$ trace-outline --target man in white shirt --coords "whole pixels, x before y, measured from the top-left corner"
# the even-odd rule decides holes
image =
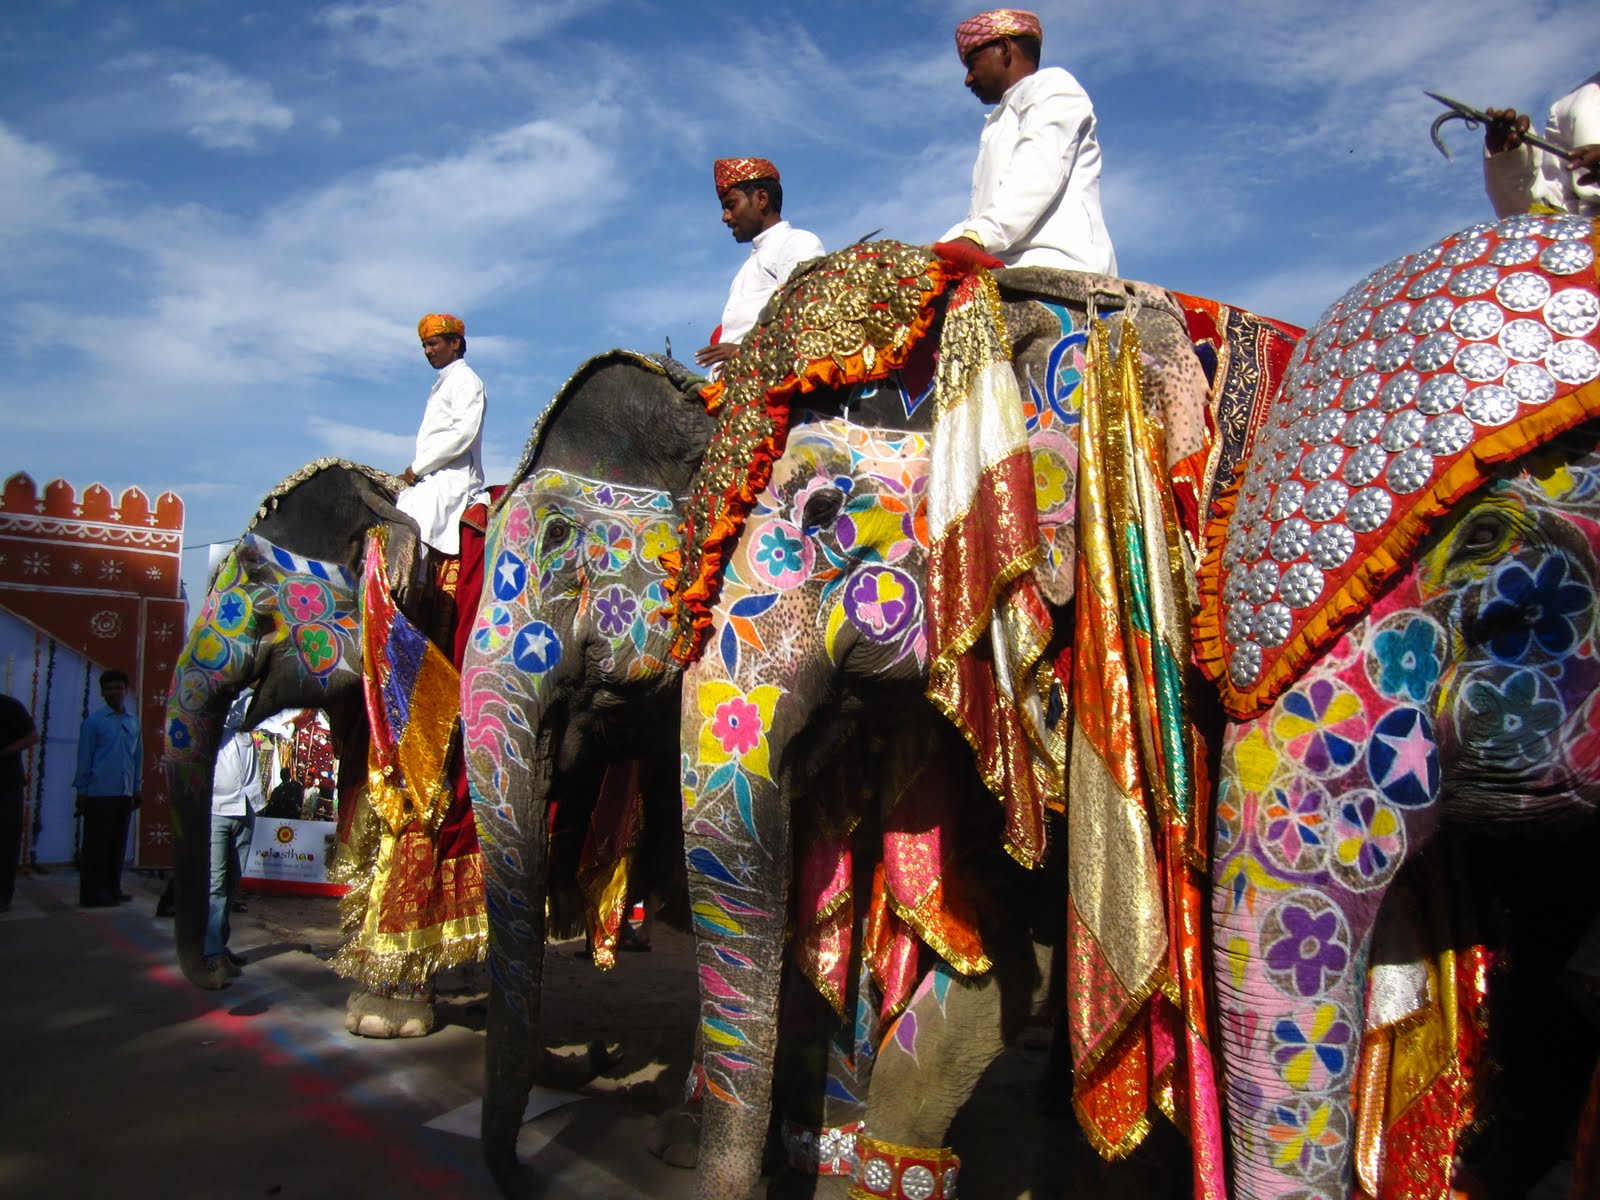
[[[417,435],[415,457],[401,476],[409,486],[398,495],[396,506],[416,520],[424,543],[442,555],[454,557],[460,553],[459,521],[473,494],[483,489],[482,426],[487,403],[483,382],[464,361],[466,349],[464,323],[451,314],[430,314],[419,321],[418,333],[425,356],[437,372]]]
[[[256,814],[266,805],[254,740],[242,727],[252,693],[247,689],[233,702],[226,717],[214,771],[211,808],[209,905],[203,951],[206,968],[225,971],[230,976],[239,974],[245,960],[228,950],[230,909],[243,872],[252,837]]]
[[[956,32],[957,50],[967,70],[966,85],[982,103],[996,106],[986,118],[973,175],[968,215],[939,240],[949,243],[963,238],[1008,266],[1025,265],[1115,274],[1118,266],[1099,202],[1101,162],[1093,108],[1087,93],[1070,73],[1058,67],[1038,68],[1042,32],[1037,16],[1023,10],[1001,9],[979,14],[961,23]]]
[[[1530,118],[1511,109],[1487,109],[1492,120],[1485,130],[1485,188],[1498,216],[1504,217],[1536,209],[1587,217],[1600,216],[1600,74],[1596,74],[1555,102],[1550,111],[1544,137],[1573,149],[1566,159],[1529,145],[1522,139],[1530,125]]]
[[[715,376],[756,323],[766,302],[800,263],[825,254],[823,244],[813,233],[792,227],[781,215],[783,196],[778,170],[770,161],[760,158],[718,159],[714,165],[714,180],[722,211],[722,220],[738,243],[751,243],[751,253],[734,278],[718,330],[712,334],[712,342],[695,353],[695,361]]]

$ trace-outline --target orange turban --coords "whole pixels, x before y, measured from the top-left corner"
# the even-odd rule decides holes
[[[779,172],[773,163],[764,158],[745,157],[719,159],[714,162],[714,182],[719,199],[734,185],[761,179],[780,180]]]
[[[972,51],[991,42],[1008,37],[1029,36],[1042,41],[1042,30],[1037,14],[1023,10],[997,9],[974,16],[958,25],[955,35],[959,55],[964,63]]]
[[[418,323],[418,339],[426,340],[427,338],[449,334],[464,336],[465,332],[464,323],[452,314],[443,313],[426,315]]]

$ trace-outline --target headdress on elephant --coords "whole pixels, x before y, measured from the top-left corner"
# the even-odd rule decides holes
[[[452,334],[464,337],[465,331],[464,323],[454,315],[446,313],[432,313],[421,318],[418,324],[418,337],[423,340],[432,337]]]
[[[959,56],[964,63],[971,52],[986,44],[1003,38],[1016,37],[1031,37],[1042,42],[1042,28],[1038,16],[1030,11],[1011,9],[997,9],[972,16],[958,25],[955,36]]]
[[[768,159],[756,157],[721,158],[714,162],[714,180],[718,199],[722,198],[730,188],[738,184],[763,179],[778,181],[781,177],[775,165]]]

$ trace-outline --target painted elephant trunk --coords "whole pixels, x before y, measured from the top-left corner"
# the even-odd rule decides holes
[[[218,747],[217,734],[221,721],[221,712],[208,714],[210,721],[191,720],[188,725],[190,743],[182,759],[174,757],[170,718],[168,752],[164,765],[174,833],[174,933],[180,967],[188,981],[209,990],[222,987],[226,980],[226,973],[206,968],[203,951],[208,916],[211,779]]]
[[[509,1190],[516,1167],[516,1141],[526,1101],[538,1069],[544,945],[547,931],[548,855],[548,812],[554,773],[554,736],[544,725],[540,706],[518,694],[508,705],[501,678],[469,657],[462,683],[468,768],[483,859],[486,900],[491,919],[488,959],[492,983],[486,1028],[486,1077],[481,1130],[485,1159],[502,1190]],[[521,705],[528,703],[527,721]]]
[[[1399,867],[1423,849],[1437,831],[1439,768],[1434,732],[1423,710],[1406,704],[1372,706],[1373,734],[1364,756],[1323,733],[1349,707],[1351,694],[1323,678],[1302,685],[1258,719],[1229,731],[1217,807],[1217,841],[1212,894],[1214,954],[1237,1198],[1350,1194],[1355,1127],[1353,1095],[1365,1024],[1365,997],[1374,926]]]

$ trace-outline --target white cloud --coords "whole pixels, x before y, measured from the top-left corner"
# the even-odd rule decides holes
[[[281,132],[293,125],[294,115],[291,110],[276,101],[270,85],[238,75],[216,61],[203,61],[189,68],[172,71],[165,77],[178,96],[178,118],[201,144],[213,149],[246,149],[254,147],[259,132]]]
[[[318,14],[317,20],[336,35],[348,51],[372,65],[395,71],[492,61],[513,45],[536,38],[580,14],[593,13],[597,4],[578,0],[362,0],[331,6]]]
[[[387,464],[386,469],[397,470],[410,461],[415,449],[415,437],[334,420],[319,414],[313,414],[308,423],[309,432],[320,444],[325,453],[359,462],[381,465]]]

